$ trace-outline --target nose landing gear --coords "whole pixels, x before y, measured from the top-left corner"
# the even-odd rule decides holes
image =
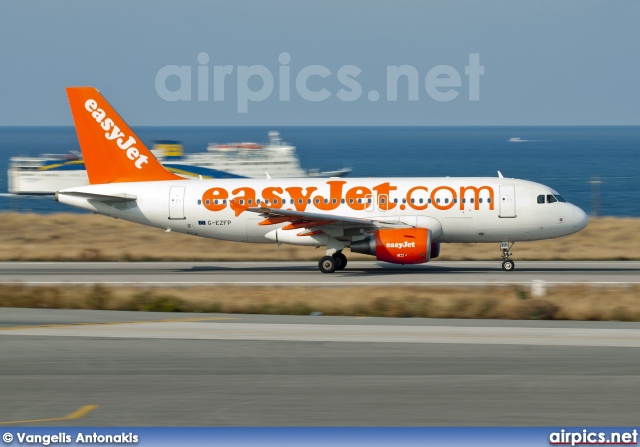
[[[512,271],[515,266],[514,262],[508,258],[513,254],[509,252],[515,243],[508,244],[510,243],[507,241],[502,241],[500,247],[500,251],[501,249],[502,254],[501,256],[503,260],[502,265],[502,269],[505,271]]]

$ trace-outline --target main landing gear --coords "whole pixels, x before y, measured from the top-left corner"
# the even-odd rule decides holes
[[[340,251],[336,251],[333,255],[324,257],[319,260],[318,267],[322,273],[332,273],[338,270],[342,270],[346,267],[347,263],[347,259],[345,255]]]
[[[502,254],[501,256],[503,260],[502,265],[502,269],[506,271],[512,271],[515,266],[514,262],[508,258],[513,254],[509,252],[515,243],[509,244],[509,241],[502,241],[500,248]]]

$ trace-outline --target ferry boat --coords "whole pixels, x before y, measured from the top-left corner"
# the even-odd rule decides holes
[[[351,172],[350,168],[324,172],[303,169],[295,153],[295,147],[282,141],[278,132],[273,131],[269,133],[269,144],[248,143],[210,144],[205,153],[184,154],[182,145],[175,141],[157,141],[151,151],[168,170],[186,178],[259,178],[330,177],[341,177]],[[54,194],[57,190],[89,184],[82,156],[79,152],[71,152],[67,154],[44,154],[38,157],[12,157],[9,164],[8,175],[8,191],[12,194],[37,195]]]

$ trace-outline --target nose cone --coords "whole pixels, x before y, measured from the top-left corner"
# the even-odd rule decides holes
[[[572,223],[574,228],[574,232],[578,232],[586,227],[588,223],[588,215],[580,208],[572,204],[573,208],[572,217]]]

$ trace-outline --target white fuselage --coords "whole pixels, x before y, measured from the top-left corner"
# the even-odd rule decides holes
[[[327,236],[322,234],[299,236],[306,229],[279,230],[288,223],[265,224],[265,217],[242,208],[266,206],[329,215],[344,216],[402,223],[408,226],[430,228],[433,242],[487,242],[540,240],[568,235],[577,232],[586,226],[588,218],[580,208],[567,202],[538,203],[540,196],[557,195],[550,187],[529,181],[504,178],[447,178],[264,179],[185,180],[92,185],[74,188],[66,191],[108,195],[128,195],[137,197],[137,201],[110,204],[82,197],[66,195],[65,190],[58,192],[58,200],[63,203],[109,216],[182,233],[223,240],[262,243],[280,242],[298,245],[327,245]],[[364,234],[353,233],[346,224],[336,223],[331,232],[332,237],[348,242],[364,238]]]

